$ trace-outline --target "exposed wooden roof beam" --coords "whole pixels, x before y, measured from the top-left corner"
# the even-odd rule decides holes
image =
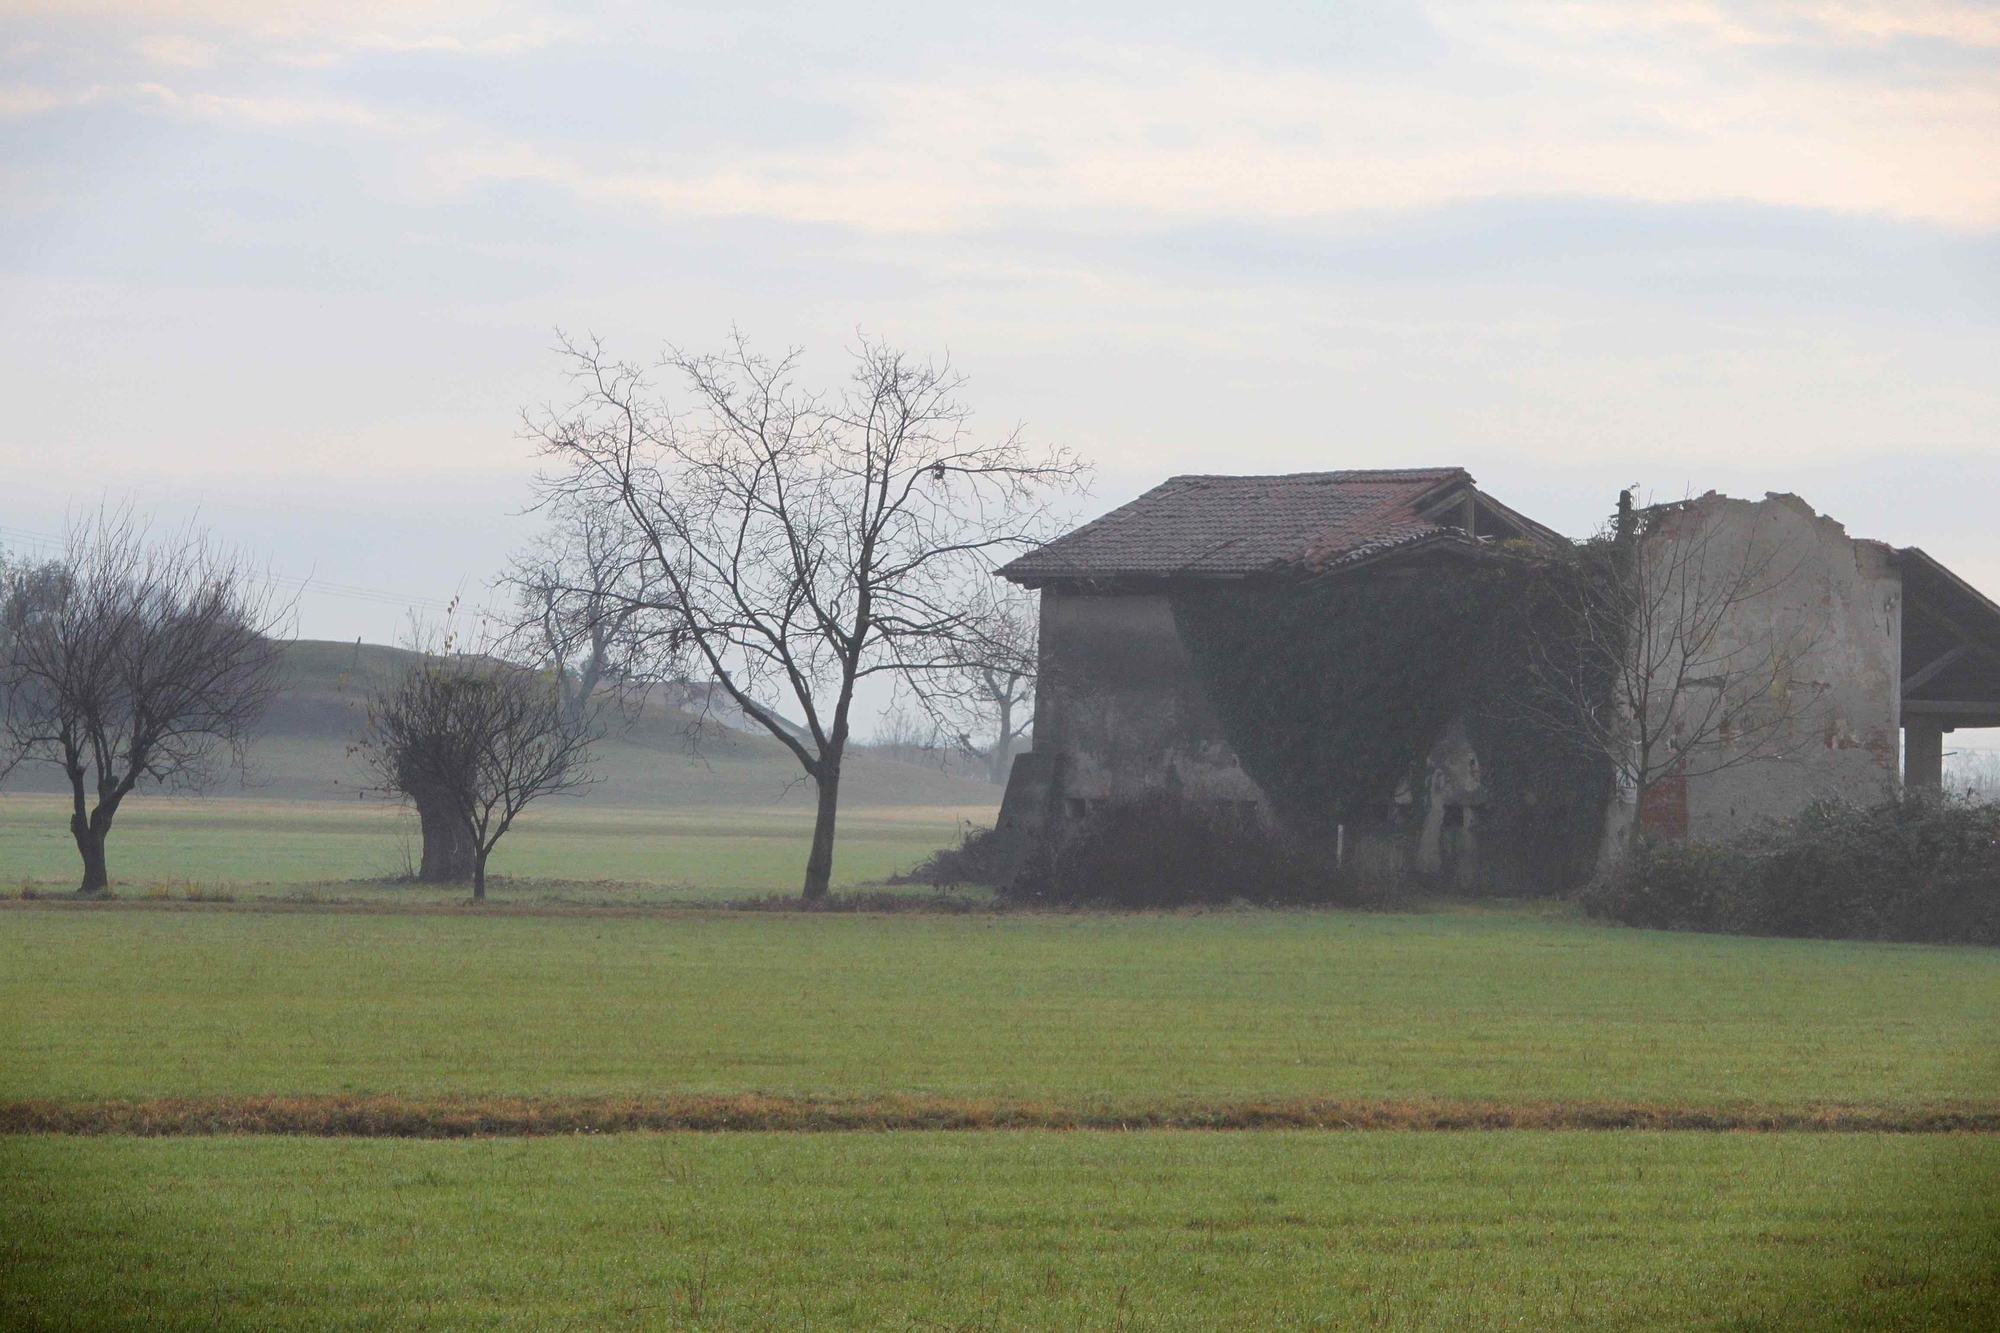
[[[1537,542],[1551,549],[1566,548],[1573,544],[1565,536],[1515,510],[1475,487],[1474,492],[1480,505],[1500,517],[1502,521],[1512,526],[1524,537]]]
[[[1902,689],[1906,695],[1924,685],[1972,651],[1970,643],[1960,643],[1902,681]]]
[[[1984,715],[2000,718],[2000,700],[1978,701],[1946,701],[1925,699],[1905,701],[1904,714],[1956,716],[1969,715]]]
[[[1923,600],[1905,595],[1905,609],[1913,612],[1948,632],[1960,641],[1960,645],[1978,653],[1989,661],[2000,665],[2000,651],[1975,637],[1954,619]]]

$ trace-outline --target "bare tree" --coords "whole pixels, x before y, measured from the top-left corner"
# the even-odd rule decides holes
[[[695,411],[678,418],[657,398],[647,371],[608,358],[598,342],[562,342],[581,395],[568,409],[528,417],[528,429],[558,470],[544,479],[549,496],[623,508],[641,545],[633,591],[624,591],[641,641],[684,644],[746,716],[791,752],[817,788],[817,816],[802,889],[807,901],[824,897],[830,884],[840,784],[857,684],[886,673],[917,681],[954,668],[957,644],[972,632],[964,593],[1002,551],[1033,543],[1048,517],[1044,495],[1079,483],[1083,467],[1064,449],[1030,452],[1017,431],[983,443],[968,430],[969,411],[956,397],[964,381],[948,364],[919,360],[877,341],[860,345],[843,392],[809,393],[795,384],[799,352],[773,360],[756,353],[738,335],[723,355],[668,354],[659,367],[686,387]],[[803,735],[782,724],[779,700],[802,716]]]
[[[417,804],[424,837],[423,879],[470,876],[475,900],[484,900],[487,859],[521,812],[543,797],[578,793],[593,781],[586,771],[590,750],[599,733],[592,712],[573,713],[550,673],[525,669],[474,653],[432,653],[372,700],[360,750],[385,787],[409,797]]]
[[[954,639],[949,648],[950,668],[916,681],[915,693],[943,739],[964,756],[982,766],[990,783],[1005,784],[1015,748],[1031,729],[1038,662],[1038,611],[1033,594],[1007,585],[998,590],[982,587],[971,599],[966,632]]]
[[[551,672],[565,707],[573,718],[581,720],[601,686],[618,686],[634,678],[639,645],[632,631],[637,589],[630,577],[635,549],[623,507],[583,502],[579,497],[559,497],[550,506],[551,526],[515,559],[499,581],[515,593],[510,646]]]
[[[873,733],[865,740],[855,742],[854,749],[869,756],[932,769],[949,774],[960,774],[966,758],[955,746],[943,744],[936,724],[930,717],[911,713],[899,698],[878,718]]]
[[[228,759],[240,768],[254,727],[275,687],[281,649],[270,636],[285,614],[241,558],[218,549],[191,527],[157,541],[128,511],[104,512],[68,531],[62,555],[42,564],[12,564],[0,576],[0,617],[4,617],[5,662],[0,662],[0,776],[22,761],[57,765],[68,778],[72,797],[70,829],[84,865],[79,894],[104,893],[109,884],[106,842],[122,802],[145,781],[167,789],[202,789],[214,781]]]
[[[1811,739],[1806,724],[1819,710],[1818,691],[1795,670],[1819,642],[1818,589],[1808,587],[1806,563],[1780,531],[1747,505],[1748,518],[1734,522],[1719,495],[1637,509],[1626,490],[1610,531],[1577,548],[1548,585],[1547,614],[1531,628],[1531,719],[1586,751],[1609,758],[1634,812],[1625,836],[1628,846],[1644,836],[1656,797],[1693,779],[1752,763],[1782,760]]]

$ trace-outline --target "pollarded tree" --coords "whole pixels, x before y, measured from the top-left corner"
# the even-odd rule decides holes
[[[417,803],[423,836],[426,879],[471,878],[475,900],[484,900],[487,859],[523,809],[546,796],[578,794],[594,780],[587,771],[591,747],[600,734],[592,709],[571,710],[552,675],[470,653],[432,653],[371,700],[368,723],[358,747],[384,787]]]
[[[694,655],[742,712],[793,754],[816,788],[817,814],[802,894],[810,902],[829,891],[840,785],[857,685],[890,674],[918,684],[957,667],[977,610],[965,597],[1001,553],[1036,543],[1046,526],[1048,493],[1077,485],[1084,468],[1067,450],[1030,451],[1017,431],[986,441],[973,438],[957,372],[874,341],[859,346],[845,390],[814,394],[795,384],[799,353],[767,359],[737,337],[723,355],[669,354],[659,366],[685,387],[695,411],[677,418],[656,395],[647,371],[606,357],[599,343],[563,343],[582,395],[570,407],[530,417],[527,426],[556,470],[543,480],[552,500],[623,509],[635,542],[635,559],[615,596],[629,608],[640,639]],[[786,725],[780,707],[803,718],[802,731]]]
[[[0,618],[6,656],[0,663],[0,775],[21,761],[47,763],[63,770],[73,796],[70,829],[84,865],[79,894],[104,893],[109,884],[106,842],[122,802],[145,782],[167,789],[203,789],[232,761],[240,768],[254,727],[275,688],[281,650],[270,636],[284,617],[246,563],[190,528],[156,541],[128,512],[103,512],[68,533],[62,555],[45,563],[10,564],[0,576]]]
[[[418,882],[430,884],[465,883],[474,879],[477,859],[474,834],[464,815],[467,803],[461,795],[471,761],[454,686],[457,674],[443,668],[446,656],[425,650],[423,661],[405,673],[394,685],[372,694],[363,733],[352,749],[375,771],[381,788],[404,798],[416,809],[421,851],[416,869]]]

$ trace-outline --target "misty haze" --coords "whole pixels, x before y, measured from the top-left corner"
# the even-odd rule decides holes
[[[0,978],[0,1326],[27,1329],[1991,1329],[2000,1298],[2000,219],[2000,13],[1989,0],[1523,4],[839,6],[21,0],[0,32]]]

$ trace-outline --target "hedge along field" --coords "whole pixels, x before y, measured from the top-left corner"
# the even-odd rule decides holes
[[[189,887],[230,888],[242,896],[279,896],[305,885],[339,884],[340,896],[464,895],[460,891],[342,883],[399,875],[416,853],[414,819],[392,803],[148,798],[122,808],[109,841],[114,890],[131,897],[153,886],[184,894]],[[617,889],[592,886],[597,896],[621,892],[627,897],[701,896],[797,891],[810,842],[813,811],[808,807],[645,810],[552,804],[529,811],[500,844],[492,860],[494,875],[565,882],[619,881]],[[989,808],[913,807],[858,808],[842,812],[835,864],[837,884],[875,883],[956,841],[963,821],[993,822]],[[62,800],[46,795],[0,795],[0,889],[72,887],[81,870]],[[548,885],[496,885],[495,900],[547,892]]]
[[[1047,1099],[1071,1104],[1258,1097],[1482,1098],[1730,1105],[1993,1103],[2000,1080],[2000,953],[1976,949],[1678,935],[1602,927],[1516,913],[1371,914],[1245,911],[1189,915],[818,915],[714,912],[556,917],[59,909],[15,903],[0,918],[0,1099],[89,1099],[318,1094],[573,1096],[664,1093],[933,1094]]]
[[[2000,1138],[1989,1136],[1594,1134],[1031,1134],[655,1135],[452,1142],[298,1139],[0,1138],[0,1324],[35,1329],[1095,1329],[1342,1329],[1987,1330],[2000,1303]]]

